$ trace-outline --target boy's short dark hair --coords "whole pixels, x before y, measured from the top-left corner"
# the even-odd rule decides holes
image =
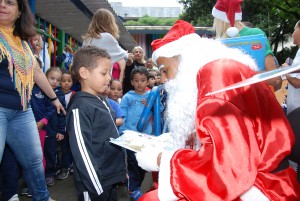
[[[157,71],[157,75],[155,76],[161,76],[161,72],[159,71]]]
[[[118,82],[122,84],[122,82],[118,79],[111,79],[110,82],[110,87],[112,85],[113,81],[114,81]]]
[[[65,69],[61,69],[62,75],[66,74],[71,75],[71,79],[72,78],[72,74],[70,70]]]
[[[149,76],[148,81],[150,78],[155,79],[155,76],[153,74],[149,74]]]
[[[139,73],[146,76],[148,81],[149,79],[149,74],[148,70],[144,67],[135,67],[132,71],[130,75],[130,80],[133,80],[134,75],[138,73]]]
[[[81,67],[85,67],[88,69],[92,69],[98,66],[98,63],[99,59],[105,58],[107,59],[111,59],[110,55],[108,54],[106,50],[99,48],[95,46],[85,46],[81,48],[74,54],[72,68],[72,75],[73,79],[78,80],[80,80],[79,71],[79,70]]]

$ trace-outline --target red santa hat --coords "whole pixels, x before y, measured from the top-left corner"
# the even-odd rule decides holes
[[[233,27],[236,20],[242,20],[242,13],[241,6],[242,0],[218,0],[212,11],[212,15],[216,18],[226,22],[230,23],[232,27]]]
[[[193,26],[189,23],[183,20],[177,20],[166,35],[161,39],[157,39],[152,42],[151,44],[153,52],[152,55],[152,60],[156,65],[156,61],[159,56],[165,55],[165,53],[172,51],[179,46],[181,46],[178,41],[183,36],[185,36],[196,32]]]

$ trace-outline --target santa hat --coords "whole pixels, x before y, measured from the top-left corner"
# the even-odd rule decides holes
[[[242,20],[242,13],[241,6],[242,0],[218,0],[214,7],[212,11],[212,15],[216,18],[225,22],[230,23],[230,24],[233,28],[234,26],[235,21],[240,20]],[[229,33],[226,34],[230,36],[228,37],[236,37]],[[230,31],[236,33],[236,29],[235,31]]]
[[[195,30],[193,26],[189,23],[185,21],[181,20],[177,20],[166,35],[161,39],[157,39],[152,42],[151,44],[153,52],[152,55],[152,60],[156,65],[156,61],[158,57],[164,55],[169,52],[174,50],[175,49],[179,46],[181,46],[180,42],[178,42],[181,37],[184,36],[194,33],[195,33]]]

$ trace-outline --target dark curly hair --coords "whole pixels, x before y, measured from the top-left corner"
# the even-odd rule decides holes
[[[72,68],[71,67],[72,78],[74,81],[78,81],[81,79],[79,74],[79,70],[81,67],[85,67],[92,70],[98,66],[99,59],[111,59],[110,55],[108,54],[106,50],[99,48],[95,46],[86,46],[82,47],[74,54]]]

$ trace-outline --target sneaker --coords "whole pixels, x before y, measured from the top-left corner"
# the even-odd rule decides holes
[[[23,188],[20,193],[21,195],[25,195],[24,196],[29,194],[29,190],[26,186],[26,188]]]
[[[69,171],[70,174],[73,174],[74,172],[73,168],[74,166],[73,162],[70,166]]]
[[[69,173],[73,174],[74,173],[73,166],[71,166],[69,170]]]
[[[20,201],[18,195],[19,194],[16,194],[7,201]]]
[[[54,177],[46,177],[46,184],[49,188],[49,186],[53,186],[55,182],[54,181]]]
[[[134,191],[130,193],[130,196],[136,201],[140,198],[143,194],[140,189],[139,187],[139,189]]]
[[[55,175],[59,175],[61,171],[61,169],[57,169],[55,173]]]
[[[20,193],[22,196],[32,197],[32,193],[30,192],[29,188],[25,187],[27,188],[23,188]]]
[[[62,180],[67,178],[69,174],[69,170],[67,169],[62,169],[60,173],[58,174],[57,179]]]

